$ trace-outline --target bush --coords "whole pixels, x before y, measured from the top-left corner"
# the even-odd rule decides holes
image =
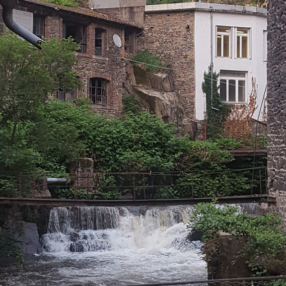
[[[278,253],[285,253],[286,249],[286,236],[282,226],[282,219],[273,214],[266,213],[262,216],[258,217],[249,217],[246,212],[239,213],[238,207],[226,205],[218,207],[215,202],[211,203],[199,203],[191,215],[188,227],[203,232],[203,240],[206,244],[204,248],[205,259],[209,261],[215,256],[217,255],[218,247],[218,243],[217,243],[220,231],[231,234],[236,238],[241,237],[245,237],[245,245],[241,252],[241,256],[245,257],[245,261],[252,270],[261,269],[255,274],[259,275],[265,273],[266,271],[260,263],[258,257],[262,257],[267,261],[274,258]],[[208,244],[214,245],[217,247],[208,247]]]
[[[159,71],[161,67],[162,68],[166,68],[168,66],[163,62],[162,62],[160,58],[151,54],[149,51],[145,50],[145,51],[135,54],[131,59],[140,63],[145,63],[145,65],[144,66],[147,71]],[[132,63],[135,65],[138,63],[134,62]]]

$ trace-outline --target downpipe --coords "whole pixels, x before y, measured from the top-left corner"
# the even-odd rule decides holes
[[[32,33],[20,25],[16,23],[13,19],[13,8],[17,5],[17,1],[15,0],[0,0],[0,5],[2,5],[3,9],[2,14],[3,20],[6,26],[12,31],[39,49],[41,49],[41,43],[44,42],[43,40]]]

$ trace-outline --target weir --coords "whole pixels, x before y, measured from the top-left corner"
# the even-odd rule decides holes
[[[205,279],[207,275],[205,262],[201,260],[200,249],[202,245],[201,241],[190,242],[188,238],[189,231],[186,226],[193,208],[189,206],[147,207],[77,207],[56,207],[51,210],[47,234],[42,237],[44,256],[59,260],[64,260],[66,264],[72,265],[74,271],[60,269],[60,277],[69,285],[73,285],[80,275],[83,284],[95,279],[97,283],[91,285],[125,285],[137,283],[146,283],[166,281],[178,281],[200,279]]]
[[[178,205],[176,206],[158,206],[154,207],[144,206],[110,207],[100,206],[79,206],[57,207],[52,208],[50,212],[47,233],[42,236],[42,252],[31,259],[27,260],[28,271],[18,271],[8,268],[0,275],[0,279],[7,281],[12,285],[35,285],[39,286],[52,285],[98,285],[102,286],[117,285],[128,285],[186,281],[203,280],[207,278],[207,271],[206,264],[202,259],[201,253],[202,241],[190,241],[189,237],[190,229],[186,228],[194,206]],[[257,204],[239,204],[241,210],[245,210],[252,214],[256,212]]]

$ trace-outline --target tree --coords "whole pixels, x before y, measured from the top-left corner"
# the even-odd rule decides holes
[[[217,84],[217,80],[220,75],[214,72],[212,77],[211,74],[211,66],[209,66],[208,71],[204,73],[204,81],[202,85],[202,89],[206,96],[206,111],[207,133],[207,138],[211,139],[215,139],[219,137],[223,132],[223,123],[225,119],[229,112],[229,107],[220,100],[220,95],[218,90],[219,88]],[[211,83],[213,86],[213,91],[211,91]],[[213,78],[213,81],[210,79]]]
[[[76,62],[76,58],[74,51],[78,49],[78,45],[71,39],[61,41],[54,39],[48,42],[42,44],[42,50],[39,50],[27,42],[22,40],[14,34],[11,33],[0,37],[0,125],[5,126],[12,125],[11,136],[10,135],[9,145],[13,145],[18,125],[22,122],[33,118],[37,112],[39,106],[47,100],[49,96],[58,89],[60,80],[61,88],[68,90],[78,86],[79,83],[75,73],[71,71],[73,66]]]

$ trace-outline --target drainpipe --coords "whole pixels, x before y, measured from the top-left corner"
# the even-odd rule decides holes
[[[16,0],[0,0],[0,4],[2,5],[3,9],[2,14],[3,20],[6,26],[12,31],[18,35],[32,44],[39,49],[41,49],[40,44],[44,41],[23,27],[15,22],[14,23],[13,16],[13,8],[16,6],[17,2]]]
[[[220,110],[214,107],[213,106],[213,11],[212,7],[213,8],[211,5],[210,9],[211,9],[210,14],[211,30],[211,108],[214,110],[218,110],[216,111]]]

